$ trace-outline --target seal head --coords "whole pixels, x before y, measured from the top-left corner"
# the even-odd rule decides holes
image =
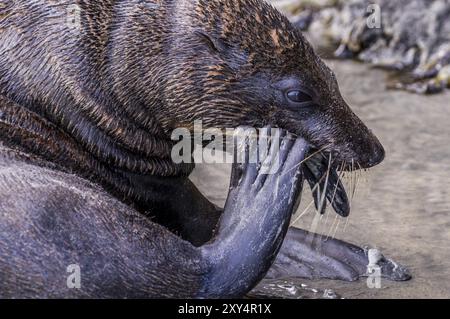
[[[173,30],[178,41],[172,43],[170,50],[171,60],[175,62],[165,76],[167,83],[164,93],[166,113],[162,124],[168,132],[176,126],[191,126],[194,120],[203,120],[204,126],[217,127],[233,127],[244,125],[261,127],[267,125],[280,127],[304,138],[317,149],[322,149],[332,154],[334,160],[347,167],[351,164],[358,168],[369,168],[381,162],[384,157],[384,150],[377,138],[351,110],[341,95],[335,75],[318,56],[299,30],[294,28],[286,18],[269,4],[261,1],[215,0],[209,1],[197,1],[195,7],[183,20],[187,25]]]

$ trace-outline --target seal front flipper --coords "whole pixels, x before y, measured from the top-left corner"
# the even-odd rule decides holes
[[[317,234],[313,234],[303,230],[291,227],[288,232],[282,247],[273,266],[268,273],[267,278],[281,278],[296,277],[312,279],[335,279],[349,281],[354,281],[360,278],[368,275],[369,265],[374,264],[380,268],[382,277],[394,281],[404,281],[412,279],[408,269],[381,255],[376,261],[369,260],[370,250],[360,248],[352,244],[336,239],[330,238]]]
[[[294,140],[290,134],[286,134],[278,132],[273,138],[279,138],[281,142],[278,153],[276,142],[271,144],[269,154],[261,164],[248,162],[248,142],[243,143],[239,146],[246,155],[243,163],[233,165],[233,177],[227,202],[215,238],[208,244],[201,248],[203,256],[210,262],[210,275],[205,277],[205,288],[199,297],[238,297],[258,283],[263,277],[272,264],[281,245],[288,227],[296,196],[303,182],[300,169],[295,169],[304,157],[307,151],[307,143],[301,139]],[[279,171],[273,175],[262,168],[267,167],[267,159],[275,155],[279,159],[280,167]]]

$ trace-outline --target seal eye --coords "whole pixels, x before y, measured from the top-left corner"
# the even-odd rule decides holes
[[[309,94],[299,90],[293,90],[286,93],[287,97],[291,102],[298,103],[312,102],[312,98]]]

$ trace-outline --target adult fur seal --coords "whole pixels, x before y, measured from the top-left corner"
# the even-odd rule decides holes
[[[1,297],[234,297],[243,295],[263,277],[278,251],[301,179],[289,166],[302,161],[307,148],[322,149],[332,155],[336,165],[354,162],[363,168],[375,165],[384,159],[384,151],[377,139],[351,111],[340,95],[336,79],[299,32],[292,27],[286,18],[268,4],[257,0],[189,0],[5,1],[0,8],[0,197],[0,257]],[[189,127],[198,119],[207,127],[270,126],[284,129],[299,137],[293,146],[293,138],[279,137],[283,142],[284,172],[269,178],[256,189],[250,182],[259,178],[257,166],[247,165],[239,170],[246,178],[233,180],[224,213],[204,198],[187,178],[194,166],[187,164],[175,165],[170,158],[172,130],[180,126]],[[300,242],[306,232],[290,229],[280,255],[281,261],[275,273],[353,279],[365,273],[367,258],[362,250],[338,241],[331,241],[328,250],[318,253]],[[317,259],[317,271],[304,272],[304,267],[285,253],[294,248]],[[77,264],[81,267],[82,289],[68,289],[65,281],[68,264]],[[384,274],[394,279],[405,275],[387,262]],[[283,186],[284,194],[272,191],[277,183]],[[346,215],[345,200],[336,209]],[[318,179],[313,172],[309,179]]]

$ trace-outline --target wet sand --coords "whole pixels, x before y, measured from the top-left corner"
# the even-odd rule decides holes
[[[304,283],[311,287],[332,289],[344,298],[450,298],[450,92],[434,96],[422,96],[396,91],[386,91],[385,86],[386,73],[352,61],[327,61],[337,75],[343,96],[352,108],[375,133],[385,147],[388,156],[382,164],[357,178],[356,196],[352,202],[352,213],[348,221],[336,219],[333,211],[327,211],[328,218],[323,218],[316,230],[359,245],[370,245],[378,248],[387,256],[409,267],[414,277],[410,282],[399,283],[382,280],[382,289],[369,289],[364,279],[354,283],[327,280],[313,281],[298,279],[291,280],[297,285]],[[207,197],[218,205],[222,205],[226,199],[230,168],[225,165],[199,165],[191,178]],[[315,212],[311,207],[295,225],[312,231],[312,222]],[[299,213],[303,212],[313,198],[305,191]],[[356,180],[349,177],[346,180],[347,188],[351,189]]]

